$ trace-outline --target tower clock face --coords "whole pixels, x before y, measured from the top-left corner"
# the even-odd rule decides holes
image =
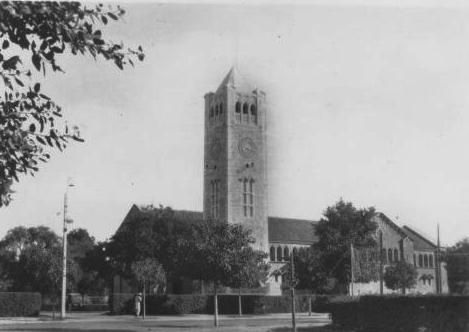
[[[218,159],[221,153],[222,149],[221,143],[218,141],[213,141],[210,146],[209,150],[209,154],[212,159]]]
[[[257,148],[254,142],[251,138],[247,137],[240,139],[238,146],[239,151],[242,156],[246,158],[250,158],[256,155],[257,149]]]

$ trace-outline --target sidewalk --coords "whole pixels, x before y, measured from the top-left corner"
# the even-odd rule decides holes
[[[44,312],[38,317],[0,317],[0,325],[22,324],[39,323],[50,323],[55,322],[59,323],[78,322],[111,322],[143,320],[131,315],[109,315],[104,312],[76,312],[68,313],[65,320],[60,320],[60,314],[56,314],[56,320],[52,319],[52,312]],[[185,315],[147,315],[145,321],[149,322],[154,321],[162,322],[187,321],[211,321],[214,319],[213,315],[199,314],[187,314]],[[283,320],[291,318],[291,313],[281,313],[277,314],[247,315],[240,316],[236,315],[219,315],[219,319],[224,321],[241,319],[246,320]],[[322,314],[314,313],[310,316],[306,313],[296,313],[296,318],[301,321],[311,319],[325,321],[329,320],[328,314]]]

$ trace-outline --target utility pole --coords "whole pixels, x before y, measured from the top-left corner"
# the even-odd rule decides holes
[[[351,252],[351,267],[350,265],[351,271],[351,276],[350,291],[352,298],[354,295],[354,291],[353,287],[354,281],[354,258],[353,245],[352,242],[350,246]]]
[[[440,248],[440,237],[439,224],[437,224],[437,245],[436,264],[436,292],[437,294],[441,294],[441,267]]]
[[[291,279],[290,283],[291,291],[291,302],[292,322],[292,328],[293,332],[297,332],[296,328],[295,311],[295,289],[294,280],[295,276],[294,269],[294,259],[293,250],[290,256],[291,272]]]
[[[380,256],[379,265],[380,263],[379,270],[379,275],[380,291],[380,295],[383,295],[383,258],[384,260],[383,253],[383,234],[381,230],[379,233],[379,258]]]
[[[64,195],[64,199],[63,222],[63,249],[62,282],[61,307],[61,319],[65,319],[66,315],[66,286],[67,282],[66,280],[67,268],[67,223],[71,223],[71,219],[67,219],[68,201],[68,188],[75,186],[71,183],[69,179],[67,185]]]

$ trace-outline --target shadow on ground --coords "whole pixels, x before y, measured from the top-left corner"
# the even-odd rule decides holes
[[[19,327],[17,328],[8,328],[8,331],[25,331],[23,332],[32,331],[45,331],[66,332],[81,332],[85,331],[90,332],[107,332],[111,331],[126,332],[135,332],[135,330],[116,330],[115,328],[103,329],[104,328],[96,329],[89,329],[83,328],[85,329],[75,328],[65,328],[61,327],[56,328],[48,327],[40,328],[36,327],[29,329],[26,327]],[[1,327],[0,331],[2,331]]]
[[[342,331],[346,332],[345,330],[341,330],[333,328],[330,324],[325,326],[317,327],[297,327],[296,331],[299,332],[337,332]],[[268,331],[269,332],[290,332],[294,330],[290,327],[279,327],[277,328],[273,328]]]

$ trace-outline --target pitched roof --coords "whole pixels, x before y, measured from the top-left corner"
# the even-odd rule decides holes
[[[294,219],[290,218],[268,217],[268,233],[269,242],[284,243],[307,244],[312,244],[318,240],[314,232],[314,228],[315,222],[308,220]]]
[[[305,245],[314,243],[317,239],[314,233],[314,228],[315,222],[308,220],[294,219],[290,218],[268,217],[268,234],[269,242],[299,244],[305,244]],[[199,211],[181,210],[173,210],[174,214],[174,221],[183,222],[190,224],[196,223],[203,220],[203,212]],[[124,230],[124,225],[132,218],[138,217],[140,215],[151,214],[154,208],[152,206],[138,205],[134,204],[124,219],[118,230]]]
[[[414,244],[414,249],[417,250],[435,250],[437,246],[431,241],[426,238],[414,230],[407,226],[403,226],[402,229],[407,235],[407,236],[413,240]]]
[[[386,223],[399,234],[404,237],[408,237],[407,233],[403,231],[404,230],[395,223],[388,217],[383,213],[379,212],[377,212],[376,215],[378,217],[384,222]]]
[[[251,93],[254,89],[242,76],[239,72],[237,68],[233,66],[225,77],[222,82],[219,86],[216,92],[217,93],[221,91],[225,86],[231,86],[235,88],[237,92],[247,93]]]

